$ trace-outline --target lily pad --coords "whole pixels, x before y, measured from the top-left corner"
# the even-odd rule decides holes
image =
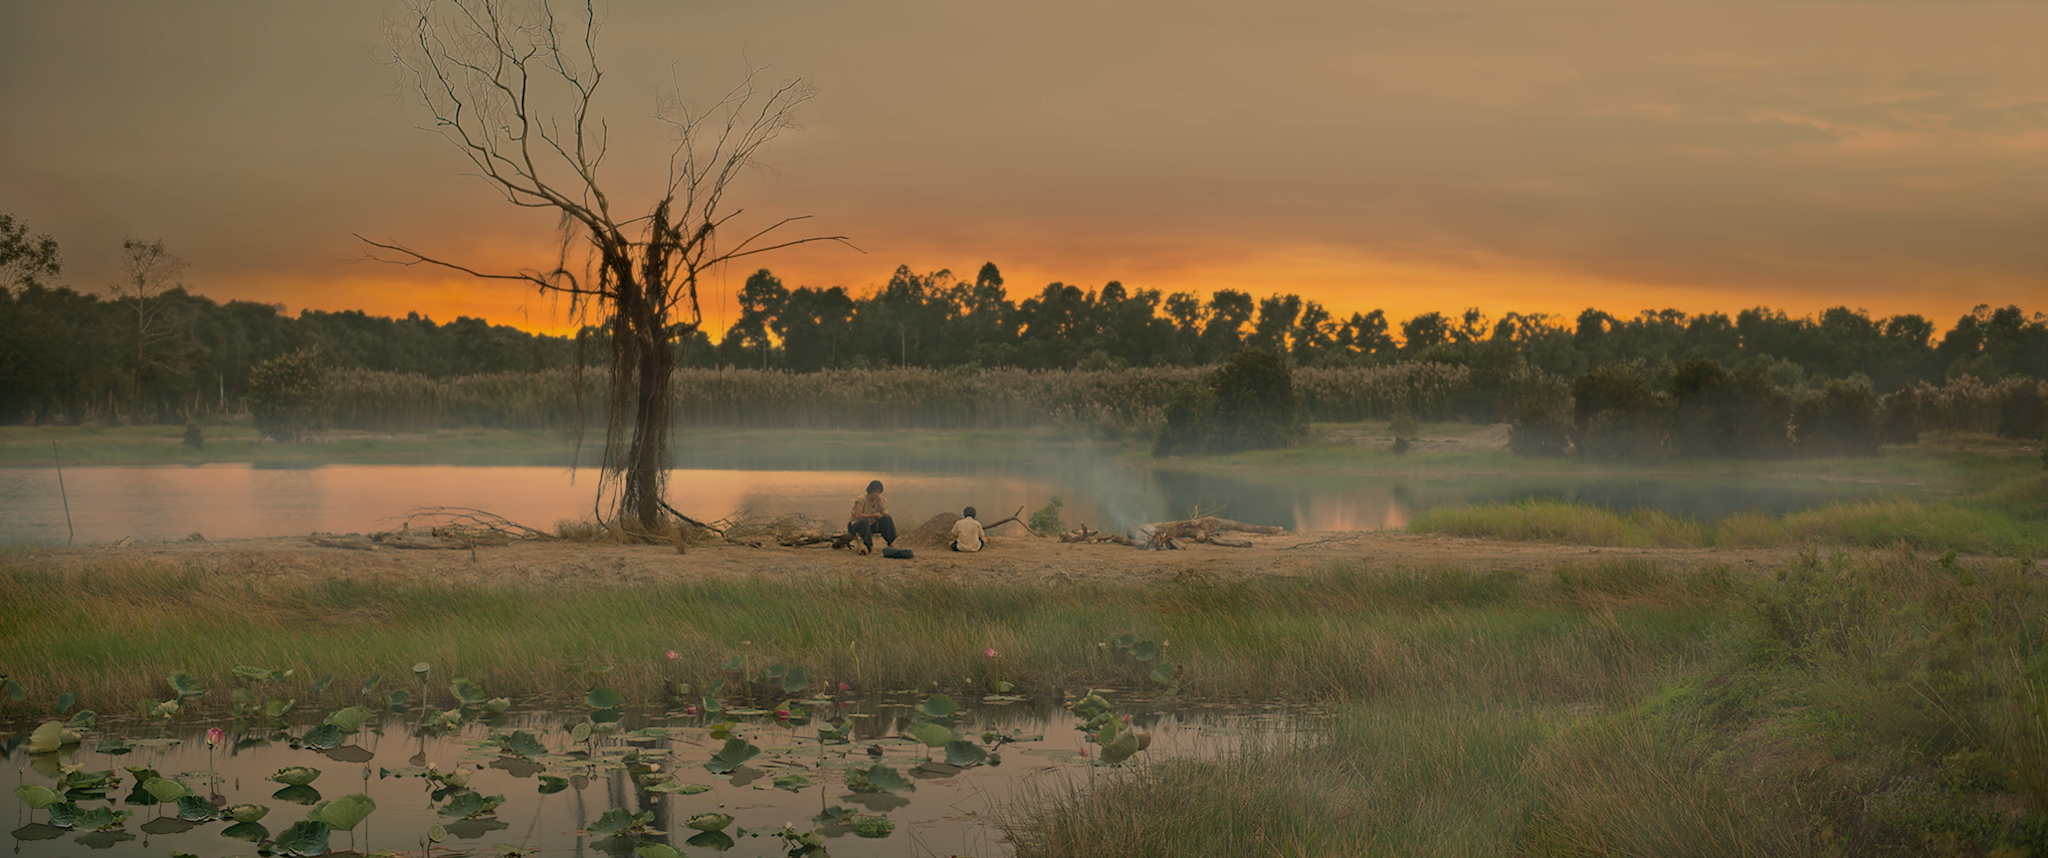
[[[342,743],[344,731],[338,726],[330,723],[325,723],[317,726],[307,731],[300,741],[302,747],[317,750],[329,750],[337,747]]]
[[[544,795],[562,792],[568,788],[570,782],[565,778],[552,775],[539,775],[538,793]]]
[[[953,742],[961,740],[961,736],[949,727],[929,721],[919,721],[901,729],[901,734],[916,740],[928,747],[941,747]]]
[[[61,794],[44,786],[33,784],[23,784],[16,787],[13,791],[15,795],[23,800],[31,809],[42,810],[62,801]]]
[[[961,710],[961,706],[950,696],[941,693],[932,695],[922,702],[919,707],[919,712],[927,717],[938,718],[943,718],[953,715]]]
[[[197,826],[197,822],[177,817],[158,817],[140,826],[142,832],[154,835],[166,835],[183,833]]]
[[[266,779],[288,785],[301,786],[309,785],[321,775],[321,770],[310,767],[287,767],[280,770]]]
[[[299,856],[317,856],[327,853],[331,828],[326,823],[309,819],[295,823],[277,836],[275,846],[280,851]]]
[[[265,817],[270,810],[267,806],[243,803],[230,806],[225,810],[227,817],[239,823],[254,823]]]
[[[208,799],[197,795],[187,795],[176,799],[178,818],[192,822],[210,821],[215,818],[217,814],[216,810]]]
[[[859,816],[851,823],[854,833],[859,837],[871,839],[879,839],[888,837],[895,829],[895,825],[887,816]]]
[[[79,734],[66,728],[64,723],[54,720],[43,723],[32,732],[23,748],[30,754],[54,753],[66,745],[77,744],[80,740]]]
[[[160,802],[171,802],[193,794],[191,789],[178,781],[161,777],[157,777],[141,784],[141,788],[146,791]]]
[[[613,689],[601,686],[591,690],[586,697],[586,704],[595,709],[615,709],[623,706],[624,698],[620,693]]]
[[[326,716],[323,723],[337,727],[344,733],[353,733],[361,729],[375,715],[368,707],[354,705],[336,711]]]
[[[650,811],[634,814],[630,813],[622,808],[615,807],[608,810],[596,820],[588,825],[587,830],[592,836],[605,837],[643,827],[654,819],[654,814]]]
[[[948,742],[945,746],[946,760],[951,765],[963,767],[977,765],[986,761],[988,756],[987,751],[979,746],[964,740]]]
[[[221,830],[223,836],[255,842],[259,842],[269,839],[270,833],[267,828],[253,821],[242,821]]]
[[[712,831],[698,833],[685,841],[686,845],[718,851],[724,851],[730,849],[735,845],[735,841],[728,835],[722,832]]]
[[[723,748],[702,765],[713,774],[728,774],[745,762],[752,759],[760,753],[760,749],[742,739],[734,738],[727,740]]]
[[[685,826],[696,830],[708,832],[722,831],[734,821],[734,817],[721,813],[712,812],[694,815],[685,821]]]
[[[496,737],[500,750],[530,760],[539,758],[546,755],[547,749],[529,730],[518,730],[508,736]]]
[[[797,792],[810,786],[812,782],[806,777],[797,773],[773,779],[772,784],[775,788],[793,792]]]
[[[321,795],[316,788],[306,785],[296,784],[283,787],[272,794],[272,798],[290,803],[302,805],[311,805],[321,800]]]
[[[893,794],[914,789],[914,784],[898,770],[885,764],[878,763],[867,769],[848,769],[846,775],[848,788],[857,793],[869,793],[884,792]]]
[[[655,843],[643,843],[638,846],[635,851],[636,858],[684,858],[684,853],[667,844]]]
[[[325,823],[334,830],[351,830],[377,808],[374,800],[364,794],[355,794],[320,803],[309,815],[309,819]]]
[[[73,715],[65,724],[66,728],[78,730],[91,730],[96,726],[97,714],[91,710],[81,710]]]

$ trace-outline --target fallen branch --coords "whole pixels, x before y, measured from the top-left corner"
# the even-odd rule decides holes
[[[708,530],[721,535],[725,534],[725,528],[717,527],[697,520],[680,512],[663,500],[657,498],[657,501],[662,508],[682,521],[697,528]]]
[[[1350,542],[1361,538],[1364,534],[1354,533],[1342,533],[1330,535],[1316,540],[1286,546],[1281,546],[1279,550],[1292,550],[1318,547],[1332,544]]]
[[[991,530],[1001,525],[1011,523],[1017,523],[1025,527],[1029,531],[1028,525],[1024,525],[1020,518],[1023,508],[1021,505],[1013,515],[1004,519],[984,525],[984,530]]]
[[[478,509],[459,507],[420,507],[409,511],[401,524],[400,533],[414,531],[414,524],[423,520],[428,527],[423,528],[434,536],[473,541],[498,539],[527,538],[547,540],[557,538],[552,535],[518,523],[499,515]]]

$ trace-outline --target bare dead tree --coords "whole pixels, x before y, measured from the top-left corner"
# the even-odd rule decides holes
[[[143,389],[147,375],[153,371],[165,371],[182,375],[177,367],[161,354],[164,346],[177,338],[177,329],[164,294],[182,287],[181,276],[189,263],[167,250],[163,241],[123,240],[119,279],[108,287],[108,295],[118,302],[126,303],[134,313],[133,394],[131,420],[144,420]]]
[[[616,521],[651,531],[659,524],[667,475],[672,376],[676,344],[702,327],[699,286],[706,273],[738,258],[817,241],[848,243],[845,236],[770,238],[779,229],[808,216],[782,218],[757,229],[723,233],[743,210],[727,208],[726,192],[778,134],[792,126],[793,110],[815,94],[801,79],[767,86],[756,68],[707,110],[692,110],[677,82],[658,101],[654,115],[672,134],[666,182],[641,216],[619,216],[600,180],[610,128],[591,112],[603,76],[597,56],[598,17],[590,0],[582,2],[579,27],[559,22],[547,0],[408,0],[409,18],[385,24],[392,59],[408,92],[429,110],[434,130],[466,157],[473,172],[516,206],[555,210],[560,217],[561,247],[553,266],[505,273],[481,271],[396,244],[361,238],[383,262],[436,265],[488,279],[523,281],[543,292],[566,296],[577,318],[592,318],[609,333],[611,357],[606,441],[598,503],[602,518],[608,498]]]

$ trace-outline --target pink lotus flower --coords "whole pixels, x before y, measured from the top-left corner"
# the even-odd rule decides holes
[[[223,729],[217,728],[209,728],[206,733],[206,741],[210,747],[217,745],[223,742],[225,737],[225,733]]]
[[[841,682],[836,686],[840,692],[846,692],[850,691],[852,686],[846,682]]]
[[[992,648],[988,648],[984,654],[987,659],[993,659],[998,657],[998,651]]]
[[[674,650],[670,650],[666,652],[666,658],[671,661],[676,660],[679,656],[678,652]]]
[[[698,707],[694,706],[689,706],[684,711],[687,716],[694,716],[698,714]]]
[[[774,714],[777,719],[786,721],[790,719],[791,715],[790,711],[786,709],[777,709]]]

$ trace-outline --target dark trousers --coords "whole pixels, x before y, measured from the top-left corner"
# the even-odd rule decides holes
[[[873,538],[877,534],[881,535],[887,545],[893,545],[898,533],[892,517],[887,514],[875,519],[858,519],[849,523],[847,532],[860,538],[864,546],[872,548]]]

